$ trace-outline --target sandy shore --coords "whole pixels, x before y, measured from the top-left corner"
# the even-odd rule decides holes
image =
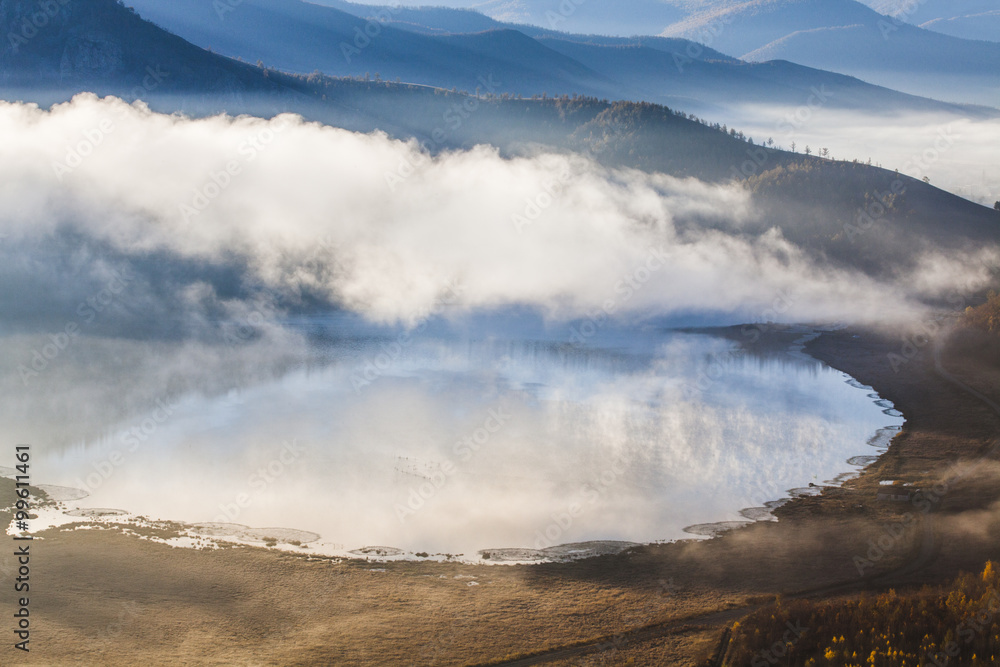
[[[114,529],[49,531],[32,545],[31,654],[2,647],[3,664],[124,664],[142,660],[154,664],[353,665],[496,664],[551,650],[537,659],[508,664],[605,664],[702,665],[718,645],[724,626],[776,594],[822,596],[940,581],[999,556],[996,503],[1000,497],[1000,475],[987,460],[1000,429],[1000,418],[981,397],[997,399],[998,371],[946,351],[941,357],[945,375],[937,372],[929,344],[898,363],[902,340],[863,332],[829,332],[807,343],[805,351],[871,386],[904,414],[908,422],[885,454],[858,478],[818,495],[797,498],[774,510],[780,521],[757,523],[713,540],[649,546],[574,563],[493,568],[453,563],[372,563],[245,547],[201,551],[151,542]],[[13,557],[0,557],[1,587],[11,591]],[[136,527],[133,533],[169,538],[170,525]],[[910,500],[878,499],[890,479]],[[784,346],[792,334],[770,331],[758,344]],[[15,608],[12,593],[0,597],[0,616],[11,619]],[[10,480],[0,480],[0,497],[13,497]],[[871,551],[880,538],[888,548]]]

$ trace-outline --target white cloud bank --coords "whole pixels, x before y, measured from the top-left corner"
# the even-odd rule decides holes
[[[290,115],[271,120],[220,117],[198,120],[160,114],[116,100],[83,95],[48,112],[31,105],[0,103],[0,131],[6,139],[0,169],[0,231],[14,244],[69,230],[131,255],[161,250],[183,258],[247,265],[250,279],[284,291],[305,288],[378,321],[414,322],[433,310],[437,302],[459,285],[453,307],[460,310],[522,304],[538,307],[552,317],[576,317],[599,309],[660,314],[696,309],[763,313],[780,296],[790,306],[786,318],[882,321],[914,314],[916,298],[983,281],[982,268],[965,269],[966,257],[934,255],[925,264],[934,267],[934,285],[907,275],[888,285],[855,273],[817,266],[775,230],[758,237],[712,231],[681,231],[675,222],[695,218],[726,221],[729,230],[755,214],[749,196],[737,186],[719,186],[628,170],[610,171],[582,157],[555,154],[504,160],[489,146],[429,158],[414,144],[312,124]]]

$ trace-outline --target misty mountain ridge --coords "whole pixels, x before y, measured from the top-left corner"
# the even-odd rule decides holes
[[[483,30],[501,24],[529,25],[569,33],[624,36],[660,34],[697,15],[720,14],[740,7],[758,12],[772,0],[630,0],[623,2],[592,0],[566,5],[539,0],[439,0],[434,7],[423,6],[423,2],[406,2],[398,8],[399,21],[434,29],[455,31]],[[863,5],[885,16],[930,30],[969,40],[999,41],[996,18],[998,10],[993,0],[922,0],[918,2],[902,2],[898,0],[857,0]],[[337,0],[313,0],[318,3],[361,16],[370,16],[374,5]],[[847,12],[834,19],[839,25],[859,16],[854,8],[846,7]],[[481,19],[461,18],[462,14],[481,13]],[[429,22],[425,17],[435,15]]]
[[[657,34],[659,30],[685,17],[688,12],[683,2],[673,3],[660,0],[620,0],[616,2],[604,2],[597,0],[582,2],[570,0],[566,3],[526,0],[471,0],[467,2],[441,1],[429,3],[441,7],[419,6],[412,2],[400,8],[399,21],[428,25],[430,21],[424,12],[428,10],[435,12],[438,29],[456,30],[461,24],[461,11],[475,11],[497,24],[514,25],[529,25],[566,32],[623,36]],[[319,4],[333,7],[358,15],[370,15],[372,6],[381,4],[376,2],[368,4],[348,2],[344,0],[314,0]]]
[[[8,39],[0,53],[0,85],[7,90],[35,91],[68,89],[125,95],[132,98],[160,94],[207,95],[215,100],[226,99],[236,102],[246,93],[275,99],[297,92],[262,76],[258,68],[207,52],[139,18],[134,12],[111,0],[66,3],[39,27],[34,27],[32,17],[37,15],[38,4],[29,0],[10,0],[0,5],[0,23],[8,34],[18,38]]]
[[[685,113],[650,103],[608,102],[593,98],[517,99],[501,94],[474,96],[412,85],[287,74],[238,62],[201,49],[149,23],[113,0],[80,1],[47,31],[2,55],[7,97],[13,87],[40,96],[90,91],[132,95],[152,71],[164,73],[156,87],[142,95],[157,111],[269,115],[290,110],[327,124],[363,132],[382,130],[399,139],[417,138],[433,155],[490,143],[505,157],[529,157],[543,150],[583,155],[606,169],[628,169],[716,183],[743,182],[761,213],[736,229],[710,216],[688,215],[676,222],[685,233],[698,234],[704,229],[762,237],[776,230],[815,261],[879,276],[914,270],[925,250],[973,251],[1000,240],[1000,221],[995,212],[905,176],[857,162],[840,162],[781,151],[750,143],[742,133],[692,118]],[[873,193],[892,193],[876,223],[862,228],[864,243],[857,243],[858,213],[871,210]],[[28,2],[6,4],[3,28],[11,29],[33,8]],[[525,40],[526,35],[498,32],[489,38]],[[467,48],[464,37],[456,37],[451,48]]]
[[[692,40],[733,57],[758,62],[779,59],[860,78],[865,81],[916,95],[954,102],[999,106],[1000,46],[997,42],[996,8],[977,0],[900,4],[894,0],[869,0],[864,4],[855,0],[704,0],[635,1],[620,9],[617,3],[595,0],[554,13],[551,3],[513,0],[495,4],[451,3],[455,5],[472,6],[491,15],[494,20],[531,23],[536,28],[518,27],[528,34],[558,37],[553,32],[587,32],[624,35],[649,34]],[[436,9],[421,16],[421,9],[404,8],[406,17],[396,25],[431,32],[461,30],[455,17],[465,10]],[[360,16],[372,15],[374,8],[335,0],[321,0]],[[632,22],[627,30],[600,15],[617,12],[621,19]],[[599,37],[564,36],[573,41],[601,41]],[[954,28],[937,32],[928,28],[947,25]],[[972,26],[966,33],[959,26]],[[158,0],[142,0],[148,5]]]
[[[570,94],[663,103],[704,114],[747,102],[798,107],[818,89],[830,90],[826,105],[841,109],[933,111],[977,116],[989,112],[935,102],[872,86],[856,79],[792,65],[748,64],[687,40],[652,37],[628,39],[573,35],[535,28],[494,25],[489,30],[471,33],[454,32],[446,19],[438,30],[429,28],[438,17],[459,15],[466,24],[469,10],[420,10],[340,4],[351,8],[357,15],[294,0],[246,0],[220,20],[210,0],[132,0],[142,15],[202,47],[252,62],[260,61],[281,70],[306,74],[318,70],[330,76],[372,76],[445,88],[474,90],[486,73],[501,84],[498,91],[530,96],[544,92],[551,96]],[[424,15],[424,29],[415,31],[411,22],[418,15]]]

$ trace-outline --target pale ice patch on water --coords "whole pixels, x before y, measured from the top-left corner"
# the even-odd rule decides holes
[[[123,517],[128,515],[127,511],[108,508],[88,508],[86,509],[78,509],[66,510],[65,514],[69,516],[91,519],[101,519],[111,517]]]
[[[192,524],[185,526],[185,531],[193,536],[252,543],[282,543],[300,545],[317,541],[320,536],[311,532],[287,528],[272,527],[268,528],[252,528],[241,524],[210,522],[211,523]]]
[[[61,486],[46,484],[39,484],[35,487],[44,492],[50,500],[57,502],[62,502],[80,500],[89,496],[88,492],[80,488]]]

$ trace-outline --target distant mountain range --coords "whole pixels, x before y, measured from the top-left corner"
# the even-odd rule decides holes
[[[560,1],[542,0],[461,0],[443,1],[435,0],[431,4],[472,9],[505,24],[528,24],[564,32],[616,36],[654,35],[667,26],[686,17],[691,12],[686,5],[693,5],[689,0],[677,2],[669,0],[576,0],[569,0],[563,5]],[[358,4],[337,0],[316,0],[317,4],[329,5],[353,13]],[[412,10],[424,2],[405,2],[406,10]]]
[[[856,76],[867,81],[911,93],[942,99],[1000,106],[1000,43],[972,41],[941,34],[884,16],[853,0],[759,0],[696,12],[683,21],[669,27],[662,35],[701,40],[726,53],[751,61],[783,59],[814,67]]]
[[[527,35],[605,43],[601,39],[551,34],[555,31],[609,35],[655,35],[692,40],[731,57],[756,62],[782,60],[850,76],[915,95],[955,102],[1000,106],[1000,8],[990,0],[926,0],[918,3],[895,0],[702,0],[591,0],[559,4],[544,0],[498,0],[491,2],[453,0],[452,6],[472,6],[490,16],[485,20],[471,17],[469,10],[404,8],[391,15],[383,8],[382,15],[391,17],[393,27],[428,32],[464,32],[511,26],[510,22],[531,24],[535,29],[516,27]],[[370,6],[335,0],[314,0],[359,16],[371,16],[379,11]],[[162,0],[139,0],[143,8],[166,3]]]
[[[477,37],[432,37],[357,17],[342,11],[295,0],[246,0],[228,11],[218,11],[219,4],[211,0],[173,0],[169,2],[147,1],[130,2],[144,17],[198,45],[213,51],[293,72],[309,73],[317,70],[332,76],[379,76],[386,80],[402,79],[407,82],[448,88],[455,87],[471,90],[481,86],[478,79],[491,74],[505,85],[504,91],[532,94],[548,90],[551,94],[577,92],[602,96],[614,94],[614,85],[591,70],[543,46],[517,31],[500,31]]]
[[[658,34],[672,25],[699,13],[731,9],[741,6],[753,7],[762,3],[751,0],[590,0],[565,4],[548,0],[434,0],[434,9],[457,8],[474,10],[499,22],[533,25],[566,32],[623,36]],[[857,0],[862,4],[882,14],[934,31],[966,39],[1000,41],[999,21],[1000,7],[992,0]],[[352,13],[359,4],[340,0],[313,0],[318,4],[333,6]],[[426,4],[425,0],[403,0],[398,3],[408,12]]]
[[[824,105],[834,108],[887,112],[908,110],[958,112],[964,115],[983,113],[903,94],[854,79],[785,62],[749,64],[686,39],[589,37],[530,27],[502,24],[469,10],[380,8],[337,2],[338,9],[295,0],[248,0],[222,11],[214,0],[129,0],[141,15],[198,45],[226,55],[302,74],[316,70],[331,76],[363,76],[472,91],[485,88],[482,80],[496,82],[494,92],[534,95],[580,94],[605,98],[653,101],[708,115],[721,108],[750,103],[798,108],[821,91]]]
[[[358,131],[382,130],[398,138],[417,138],[431,153],[483,143],[496,145],[504,156],[548,150],[584,153],[608,167],[639,169],[714,182],[745,181],[765,215],[738,233],[761,233],[766,228],[779,227],[784,236],[821,260],[885,276],[912,266],[921,248],[971,249],[1000,241],[1000,217],[996,212],[897,173],[856,162],[840,162],[767,148],[747,141],[737,129],[712,126],[665,107],[647,103],[610,103],[592,98],[533,100],[500,95],[476,96],[413,85],[338,79],[317,75],[293,75],[232,60],[200,48],[144,20],[114,0],[75,0],[23,42],[0,52],[0,92],[4,98],[48,103],[86,90],[147,100],[154,109],[166,112],[252,114],[265,116],[291,110],[314,120]],[[9,0],[0,6],[0,31],[18,31],[38,9],[30,0]],[[470,37],[448,37],[448,48],[489,50],[489,39],[533,40],[505,32],[487,33],[484,43]],[[878,220],[864,227],[864,243],[857,243],[851,230],[865,224],[860,217],[879,201]],[[789,76],[780,70],[792,65],[774,62],[775,77]],[[577,63],[539,42],[539,47]]]

